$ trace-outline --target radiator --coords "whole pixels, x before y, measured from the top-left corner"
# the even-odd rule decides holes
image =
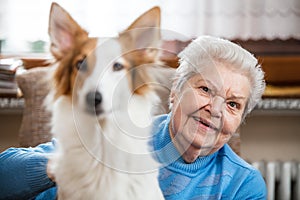
[[[300,162],[294,161],[283,162],[279,161],[270,162],[262,161],[258,161],[251,164],[260,171],[264,178],[267,186],[268,194],[268,200],[300,200]]]

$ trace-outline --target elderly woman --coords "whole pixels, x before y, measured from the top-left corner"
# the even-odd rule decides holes
[[[176,72],[170,97],[171,113],[157,117],[154,123],[153,129],[155,136],[153,143],[158,160],[166,166],[161,169],[159,179],[161,188],[166,199],[266,199],[266,189],[264,181],[260,173],[234,153],[226,143],[236,131],[247,115],[255,106],[260,99],[265,88],[264,74],[257,60],[248,52],[239,46],[226,40],[207,36],[201,36],[192,42],[180,55],[180,65]]]
[[[247,115],[255,106],[260,99],[265,87],[264,74],[257,60],[248,52],[239,46],[227,40],[206,36],[201,36],[192,42],[180,55],[180,65],[176,72],[170,96],[170,103],[171,113],[157,116],[153,123],[153,146],[156,158],[162,165],[159,176],[160,186],[166,199],[266,199],[266,189],[264,181],[261,175],[257,170],[237,156],[226,143],[236,131]],[[46,154],[53,151],[54,147],[53,142],[40,145],[34,148],[24,149],[11,148],[0,155],[0,171],[2,192],[0,198],[13,199],[20,198],[55,199],[56,190],[55,185],[47,175],[47,163]],[[27,168],[20,171],[23,167]],[[17,175],[12,176],[13,172]]]

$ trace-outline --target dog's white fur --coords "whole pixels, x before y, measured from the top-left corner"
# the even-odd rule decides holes
[[[58,185],[59,199],[162,199],[157,178],[157,172],[153,162],[149,156],[140,161],[138,157],[131,156],[131,153],[136,153],[147,152],[146,144],[133,138],[121,133],[112,116],[107,116],[111,119],[106,120],[106,127],[103,131],[98,125],[97,120],[88,113],[84,113],[71,105],[68,98],[62,97],[55,102],[54,107],[53,118],[53,124],[57,124],[52,129],[59,141],[58,150],[52,161],[55,166],[54,173]],[[127,117],[124,111],[119,111],[116,115]],[[71,117],[75,114],[75,120]],[[150,166],[143,166],[148,163]]]
[[[58,142],[56,151],[50,161],[50,170],[54,174],[58,189],[58,199],[86,199],[90,200],[97,199],[163,199],[158,180],[158,165],[152,157],[148,142],[151,138],[150,129],[153,105],[158,103],[159,99],[154,91],[149,86],[139,94],[134,93],[128,80],[132,69],[127,70],[114,71],[112,60],[119,62],[126,66],[127,58],[123,57],[124,49],[120,44],[120,38],[114,38],[96,42],[95,48],[90,48],[88,53],[84,53],[89,69],[72,73],[73,68],[66,72],[62,72],[62,64],[72,63],[76,56],[66,63],[69,53],[72,49],[80,47],[85,48],[86,42],[81,45],[72,45],[77,42],[79,29],[81,37],[85,38],[85,33],[75,24],[73,20],[59,5],[54,3],[51,9],[49,30],[52,41],[52,52],[58,61],[55,68],[56,72],[54,76],[59,76],[56,80],[52,91],[47,98],[47,104],[52,100],[52,131]],[[87,93],[99,91],[102,95],[101,105],[95,108],[98,112],[92,112],[86,102]],[[141,73],[147,70],[147,65],[140,67]],[[65,23],[69,20],[73,22],[74,26]],[[70,83],[70,87],[63,87],[65,83]],[[70,76],[61,75],[70,72]],[[154,53],[151,51],[142,53]],[[71,80],[63,80],[66,78]]]

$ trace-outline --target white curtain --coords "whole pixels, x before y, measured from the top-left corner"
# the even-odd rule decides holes
[[[223,37],[230,39],[273,39],[277,38],[282,39],[293,38],[300,39],[300,0],[154,0],[148,1],[131,0],[55,0],[68,11],[79,24],[89,31],[92,36],[113,36],[125,28],[142,13],[154,6],[160,6],[162,11],[162,28],[179,34],[172,35],[165,34],[166,39],[175,39],[190,38],[205,34]],[[6,39],[5,50],[13,52],[18,51],[26,51],[30,42],[38,40],[48,41],[48,20],[50,8],[52,0],[0,0],[0,39]]]
[[[220,0],[212,0],[202,1],[200,0],[198,8],[198,22],[195,27],[197,27],[196,34],[210,34],[224,37],[232,39],[236,38],[245,40],[250,39],[286,39],[291,38],[300,39],[300,0]]]

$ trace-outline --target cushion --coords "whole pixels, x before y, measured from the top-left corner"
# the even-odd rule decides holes
[[[35,146],[41,143],[50,141],[52,137],[50,130],[50,126],[51,114],[47,109],[46,111],[44,104],[44,100],[50,89],[50,80],[49,74],[52,73],[49,67],[38,67],[25,71],[24,73],[16,75],[16,80],[20,89],[22,93],[25,101],[22,120],[19,132],[19,143],[21,147]]]

